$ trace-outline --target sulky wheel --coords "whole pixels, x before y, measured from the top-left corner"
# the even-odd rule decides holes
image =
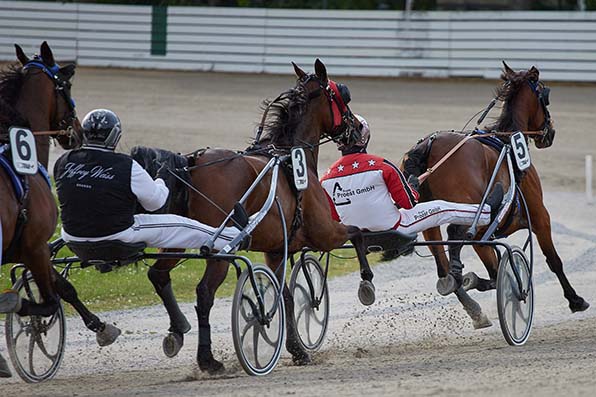
[[[280,358],[283,342],[285,328],[284,305],[278,281],[270,269],[261,265],[252,266],[255,284],[252,284],[249,269],[245,270],[239,278],[234,295],[232,307],[232,335],[237,356],[244,370],[250,375],[265,375],[271,372],[278,362]],[[259,301],[258,296],[262,297],[262,306]]]
[[[314,352],[318,350],[324,341],[328,325],[329,315],[329,295],[325,275],[319,261],[313,255],[304,255],[304,262],[301,258],[296,264],[292,270],[289,284],[289,288],[292,294],[294,302],[294,321],[298,337],[303,348],[310,352]]]
[[[63,310],[61,302],[56,313],[49,317],[37,316],[22,317],[13,312],[6,315],[5,330],[8,350],[13,366],[21,378],[28,383],[36,383],[50,379],[55,375],[59,368],[63,357],[65,344],[66,332],[65,316]],[[22,277],[18,279],[13,288],[24,298],[39,303],[41,299],[38,288],[29,273],[25,272]]]
[[[503,334],[508,343],[513,346],[519,346],[524,344],[527,340],[530,334],[533,320],[534,308],[534,300],[533,285],[531,281],[531,275],[528,261],[523,251],[518,247],[512,247],[512,261],[506,251],[503,255],[500,262],[497,279],[497,302],[500,325]],[[519,292],[519,284],[513,270],[514,266],[521,280],[523,295]]]

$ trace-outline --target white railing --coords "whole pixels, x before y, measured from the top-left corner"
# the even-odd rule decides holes
[[[80,65],[266,73],[289,73],[289,61],[294,61],[308,68],[316,57],[320,57],[337,75],[451,77],[498,77],[503,59],[516,69],[537,65],[545,80],[596,81],[596,12],[413,12],[407,20],[402,12],[388,11],[338,11],[190,7],[169,7],[167,13],[167,51],[165,55],[151,55],[152,7],[38,2],[0,1],[0,60],[15,60],[13,43],[20,43],[28,52],[35,51],[43,39],[48,41],[59,59],[76,60]]]

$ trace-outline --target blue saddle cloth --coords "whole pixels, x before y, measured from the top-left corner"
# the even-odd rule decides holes
[[[17,174],[12,165],[12,161],[10,159],[7,155],[9,148],[9,144],[5,144],[0,146],[0,165],[5,171],[9,177],[13,186],[17,198],[20,202],[24,198],[26,191],[23,176]],[[51,184],[49,175],[47,170],[40,164],[38,164],[38,171],[44,178],[50,188],[51,188]]]

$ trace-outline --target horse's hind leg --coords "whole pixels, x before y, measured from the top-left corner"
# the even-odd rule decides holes
[[[293,297],[286,282],[284,284],[283,296],[286,315],[286,328],[287,332],[286,339],[286,348],[292,356],[293,362],[297,365],[305,365],[310,363],[311,361],[309,354],[303,349],[299,341],[295,323],[294,302]],[[275,272],[280,265],[283,255],[267,253],[265,256],[268,266]]]
[[[551,231],[550,216],[543,204],[529,203],[530,213],[532,221],[532,225],[533,229],[550,270],[556,274],[563,289],[565,298],[569,301],[569,307],[572,312],[584,311],[589,308],[589,303],[579,296],[571,285],[566,276],[563,269],[563,264],[553,244]]]
[[[371,269],[366,256],[367,250],[365,246],[362,232],[359,228],[352,226],[347,227],[348,238],[354,247],[359,261],[361,278],[361,282],[359,286],[358,295],[359,299],[364,306],[372,305],[376,299],[375,292],[375,288],[372,282],[374,275]]]
[[[180,309],[172,288],[170,272],[175,266],[178,261],[177,259],[163,259],[157,261],[154,265],[149,268],[147,275],[154,287],[156,292],[161,299],[170,319],[169,335],[164,338],[163,346],[164,354],[169,357],[175,357],[183,345],[184,335],[192,328],[187,319]]]
[[[496,280],[498,269],[498,260],[493,248],[486,246],[474,245],[473,248],[486,268],[489,275],[489,279],[484,279],[471,272],[464,275],[463,285],[466,290],[475,289],[479,291],[484,291],[491,290],[496,288]]]
[[[88,329],[96,333],[96,339],[99,346],[107,346],[113,343],[121,333],[121,330],[113,325],[103,322],[95,315],[80,301],[76,290],[72,284],[58,272],[54,270],[55,287],[58,294],[61,298],[72,306],[80,315]]]
[[[444,246],[442,245],[433,245],[428,247],[432,254],[435,259],[437,269],[437,273],[439,278],[443,278],[447,276],[449,271],[449,262],[445,253]],[[442,241],[442,236],[441,231],[439,227],[434,227],[423,231],[423,235],[426,241]]]
[[[449,260],[449,270],[446,277],[440,278],[437,283],[437,291],[444,296],[448,295],[458,290],[461,286],[463,282],[463,277],[462,273],[464,265],[461,261],[460,256],[463,245],[459,244],[448,244]],[[452,224],[447,227],[448,240],[463,240],[465,235],[466,227]]]
[[[211,347],[211,337],[209,317],[211,308],[213,306],[215,293],[226,277],[229,266],[228,262],[210,259],[206,261],[207,265],[203,277],[196,288],[197,300],[196,312],[197,312],[199,331],[199,336],[197,356],[197,361],[200,369],[211,374],[217,373],[224,370],[224,364],[214,359]]]

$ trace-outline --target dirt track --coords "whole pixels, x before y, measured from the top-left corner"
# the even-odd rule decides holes
[[[223,377],[209,378],[193,370],[197,327],[190,332],[186,345],[178,357],[169,361],[161,352],[161,339],[168,324],[160,306],[131,312],[104,313],[106,319],[117,323],[125,333],[115,345],[100,350],[77,318],[69,319],[67,353],[57,378],[46,385],[25,385],[17,379],[0,380],[0,389],[15,395],[94,395],[117,396],[140,395],[255,395],[298,394],[331,395],[432,394],[503,395],[531,391],[540,395],[589,395],[596,389],[596,316],[593,307],[584,313],[571,315],[558,283],[538,253],[535,266],[536,300],[536,325],[527,345],[521,348],[508,347],[499,332],[494,292],[476,296],[494,325],[490,329],[475,332],[454,297],[444,298],[434,292],[435,273],[433,260],[410,257],[375,268],[378,302],[366,309],[356,299],[357,275],[351,275],[331,281],[331,323],[327,341],[312,366],[292,367],[286,353],[273,373],[263,378],[248,378],[238,366],[230,335],[230,300],[226,299],[216,302],[212,323],[216,357],[223,358],[229,371]],[[111,107],[121,115],[125,127],[124,150],[138,144],[187,151],[203,146],[245,147],[259,114],[259,99],[272,97],[293,84],[293,77],[80,69],[73,90],[81,116],[93,107]],[[544,181],[547,205],[552,214],[554,238],[573,286],[591,303],[596,305],[596,233],[592,224],[596,218],[596,206],[586,204],[583,195],[583,155],[596,152],[594,104],[596,100],[595,86],[557,86],[552,86],[551,109],[558,130],[554,147],[544,151],[532,150],[533,159]],[[351,107],[367,117],[374,133],[370,151],[396,160],[423,134],[439,129],[461,128],[467,119],[490,100],[495,83],[479,81],[417,81],[345,78],[354,99]],[[321,154],[320,166],[324,167],[338,156],[331,144]],[[483,271],[469,251],[465,253],[466,269]],[[196,318],[191,304],[182,307],[191,320]]]

